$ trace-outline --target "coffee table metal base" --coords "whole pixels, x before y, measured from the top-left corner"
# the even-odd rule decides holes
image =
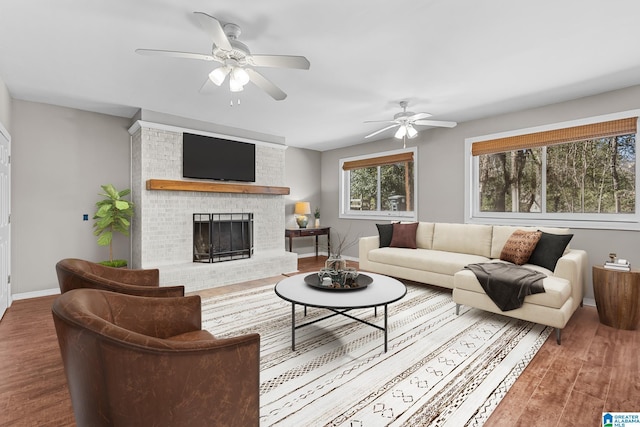
[[[319,308],[323,308],[334,313],[302,324],[296,325],[295,312],[296,303],[292,303],[292,310],[291,314],[292,324],[292,351],[295,351],[295,331],[303,327],[308,326],[333,317],[340,315],[347,317],[351,319],[375,328],[384,332],[384,351],[386,354],[388,347],[388,336],[387,331],[388,313],[387,304],[384,305],[384,327],[372,323],[346,313],[354,309],[351,308],[339,309],[328,307],[316,307]],[[304,314],[306,317],[307,311],[307,306],[303,304],[304,308]],[[377,305],[374,309],[374,314],[377,318]]]

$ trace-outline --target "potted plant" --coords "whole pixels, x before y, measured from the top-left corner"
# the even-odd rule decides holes
[[[328,258],[325,263],[325,268],[340,271],[344,270],[347,267],[346,260],[342,258],[342,252],[360,242],[358,237],[351,239],[349,237],[349,232],[342,235],[337,231],[332,234],[330,252]]]
[[[118,232],[126,236],[129,236],[130,221],[134,213],[134,204],[122,198],[130,193],[130,189],[126,189],[118,192],[112,184],[101,185],[104,193],[98,193],[105,198],[96,203],[97,210],[93,218],[95,220],[94,227],[94,235],[98,236],[97,240],[98,246],[109,246],[109,260],[99,263],[111,267],[127,267],[127,260],[114,260],[112,242],[114,232]]]
[[[320,212],[319,207],[316,207],[314,212],[315,222],[314,226],[317,228],[320,226]]]

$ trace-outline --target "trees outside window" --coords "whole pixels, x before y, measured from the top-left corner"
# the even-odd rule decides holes
[[[635,134],[631,134],[555,145],[479,156],[479,175],[480,211],[485,212],[537,212],[560,213],[635,213],[636,156],[635,147]],[[543,193],[543,174],[547,185]]]
[[[343,202],[340,216],[354,218],[360,217],[367,218],[378,217],[404,219],[415,217],[415,185],[416,175],[414,167],[416,149],[410,149],[397,152],[380,153],[370,156],[342,160],[342,175],[341,198]]]
[[[469,178],[466,185],[468,221],[481,223],[542,224],[572,227],[640,229],[640,203],[637,198],[637,188],[640,182],[637,171],[636,133],[638,110],[606,116],[607,120],[587,119],[568,123],[577,125],[539,127],[523,133],[513,132],[467,139]]]

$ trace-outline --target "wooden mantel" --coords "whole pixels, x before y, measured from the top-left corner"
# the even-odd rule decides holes
[[[228,193],[253,194],[282,195],[286,195],[290,194],[290,187],[265,186],[248,184],[235,184],[189,181],[168,180],[154,179],[149,179],[146,183],[146,190],[182,191],[203,192]]]

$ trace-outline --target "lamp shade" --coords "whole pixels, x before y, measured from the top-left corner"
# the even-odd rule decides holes
[[[407,129],[405,125],[401,125],[396,132],[394,136],[397,139],[402,139],[407,133]]]
[[[416,129],[411,125],[407,125],[407,134],[410,139],[416,137],[418,133]]]
[[[230,71],[230,69],[228,66],[224,66],[215,69],[209,74],[209,78],[212,82],[218,86],[220,86],[224,81],[227,75]]]
[[[310,208],[310,203],[308,202],[296,202],[294,210],[294,214],[299,215],[307,215],[311,213]]]

